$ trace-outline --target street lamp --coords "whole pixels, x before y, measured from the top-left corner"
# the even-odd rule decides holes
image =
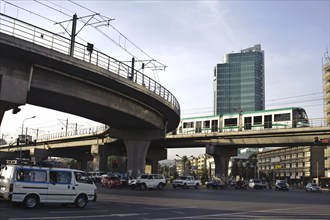
[[[36,118],[36,116],[31,116],[33,117],[25,118],[22,122],[22,127],[21,134],[21,138],[23,138],[24,127],[24,123],[26,120]],[[20,154],[19,157],[21,163],[22,160],[22,145],[21,140],[19,140],[20,146]],[[26,137],[25,138],[26,140]]]

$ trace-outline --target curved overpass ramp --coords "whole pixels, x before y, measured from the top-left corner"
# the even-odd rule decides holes
[[[0,31],[0,109],[1,121],[5,111],[16,108],[27,103],[81,116],[110,126],[110,133],[112,137],[124,139],[126,148],[132,148],[132,156],[141,155],[140,161],[145,157],[144,153],[152,140],[165,138],[166,133],[175,129],[180,121],[180,110],[179,103],[171,93],[161,85],[134,69],[98,51],[88,52],[86,46],[76,43],[73,53],[69,56],[70,40],[34,26],[1,14]],[[143,164],[133,164],[142,168]]]

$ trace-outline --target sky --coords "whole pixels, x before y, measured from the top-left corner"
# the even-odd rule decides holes
[[[297,106],[305,108],[309,118],[323,118],[322,61],[330,45],[330,0],[276,1],[176,1],[172,0],[136,1],[131,0],[113,1],[28,1],[24,1],[0,1],[1,12],[56,33],[64,34],[64,27],[70,28],[71,23],[67,23],[75,12],[79,17],[91,15],[95,12],[112,19],[110,27],[103,26],[99,28],[107,37],[91,26],[77,26],[82,29],[78,34],[79,39],[93,43],[95,48],[121,61],[131,60],[132,54],[141,60],[148,59],[155,59],[166,66],[165,70],[149,71],[144,73],[156,80],[175,95],[181,106],[181,117],[191,117],[213,114],[213,71],[217,63],[223,63],[223,55],[260,44],[265,54],[265,87],[266,109],[281,107]],[[10,142],[21,130],[22,122],[25,118],[36,116],[36,118],[27,120],[25,124],[32,136],[38,128],[40,133],[50,133],[62,130],[67,118],[70,126],[77,122],[79,128],[97,125],[97,123],[78,117],[26,104],[19,113],[14,116],[10,111],[6,112],[1,125],[0,133]],[[168,159],[175,159],[175,154],[193,156],[205,153],[205,148],[168,150]],[[54,22],[62,22],[62,27]],[[115,32],[112,26],[121,33]],[[120,48],[117,43],[126,49]]]

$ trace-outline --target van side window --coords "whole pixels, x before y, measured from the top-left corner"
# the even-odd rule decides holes
[[[17,169],[16,177],[17,181],[28,182],[37,182],[42,183],[47,181],[47,172],[44,170],[23,169]]]
[[[71,172],[65,171],[50,171],[50,182],[54,184],[56,183],[61,184],[67,184],[71,183]]]

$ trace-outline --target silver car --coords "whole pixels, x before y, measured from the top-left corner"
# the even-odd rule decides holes
[[[305,188],[305,191],[308,192],[322,192],[321,187],[319,186],[315,183],[308,183]]]

